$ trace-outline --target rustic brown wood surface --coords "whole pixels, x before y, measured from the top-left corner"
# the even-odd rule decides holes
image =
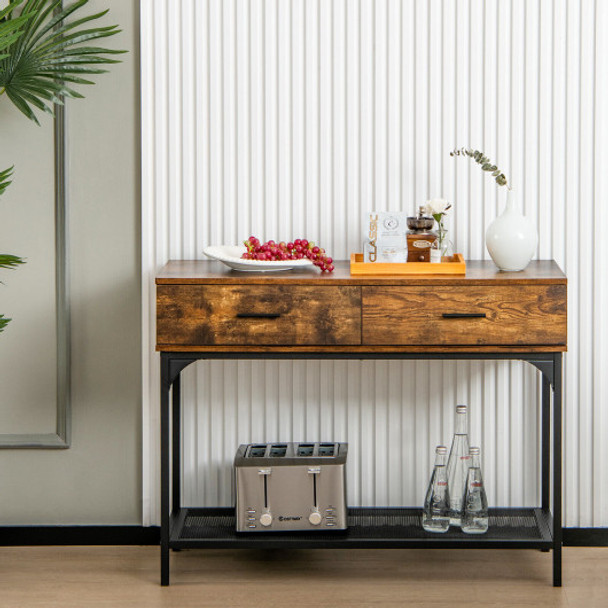
[[[379,287],[362,287],[362,318],[363,344],[376,345],[523,345],[565,345],[567,333],[566,308],[566,287],[562,285],[520,285],[512,286],[487,286]],[[444,318],[444,314],[452,315],[467,314],[484,314],[486,318]]]
[[[315,268],[276,272],[244,272],[234,271],[217,261],[196,261],[170,261],[161,270],[156,278],[156,284],[232,284],[265,285],[269,284],[356,285],[425,285],[431,283],[435,285],[468,285],[481,284],[504,285],[527,284],[566,284],[566,277],[556,263],[552,260],[532,261],[523,272],[500,272],[491,261],[467,260],[466,276],[441,276],[433,275],[372,277],[368,276],[350,276],[349,261],[335,261],[335,272],[328,274],[322,274]]]
[[[321,275],[317,269],[270,273],[248,273],[232,271],[218,262],[200,261],[174,261],[167,264],[157,277],[157,350],[170,352],[250,353],[352,353],[561,352],[566,350],[566,278],[554,261],[533,261],[524,272],[499,272],[491,262],[468,261],[466,276],[419,275],[415,276],[350,277],[348,262],[336,262],[336,273]],[[486,313],[486,319],[443,319],[443,313]],[[242,316],[272,314],[275,318]]]
[[[356,345],[361,344],[360,288],[347,286],[251,285],[243,280],[243,285],[159,285],[157,289],[157,340],[159,345]],[[262,315],[275,315],[270,318]]]
[[[156,350],[168,352],[195,353],[209,353],[210,358],[221,358],[221,354],[226,354],[228,358],[235,358],[229,355],[240,352],[246,358],[245,353],[264,353],[271,358],[272,354],[298,354],[300,358],[306,358],[307,352],[313,359],[313,354],[331,354],[340,359],[340,355],[361,355],[361,358],[375,358],[363,355],[375,355],[381,359],[383,354],[390,359],[390,354],[409,353],[500,353],[530,353],[563,352],[567,349],[565,345],[556,345],[552,346],[540,345],[513,346],[509,345],[473,346],[439,346],[397,345],[309,346],[288,345],[270,346],[247,346],[244,350],[243,346],[230,346],[168,345],[158,344]],[[421,355],[418,359],[425,359]]]

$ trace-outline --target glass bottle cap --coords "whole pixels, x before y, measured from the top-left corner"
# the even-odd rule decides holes
[[[456,413],[466,413],[468,408],[468,406],[466,405],[457,405],[456,408]]]
[[[470,455],[472,456],[476,456],[480,455],[480,448],[478,447],[470,447],[469,452]]]
[[[436,454],[441,455],[446,455],[447,453],[447,447],[445,446],[437,446],[436,449]]]

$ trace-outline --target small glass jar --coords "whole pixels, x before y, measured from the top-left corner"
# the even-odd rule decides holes
[[[438,236],[431,246],[430,257],[431,263],[441,263],[444,258],[454,256],[454,250],[452,242],[448,238],[448,232],[440,222],[436,231]]]

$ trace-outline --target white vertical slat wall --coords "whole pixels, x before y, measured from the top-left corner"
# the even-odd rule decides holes
[[[154,351],[154,273],[169,259],[200,259],[205,245],[239,242],[252,233],[266,239],[308,238],[321,243],[338,260],[361,248],[360,216],[366,209],[412,211],[426,199],[442,195],[455,203],[449,232],[467,258],[486,258],[484,228],[501,210],[505,194],[475,165],[447,154],[455,146],[471,145],[485,151],[509,175],[521,206],[539,228],[538,258],[554,258],[569,276],[569,351],[565,359],[564,521],[567,526],[608,526],[608,480],[601,468],[608,458],[606,294],[608,279],[604,230],[607,224],[608,62],[608,2],[591,0],[141,0],[144,380],[144,523],[158,523],[158,358]],[[521,363],[458,362],[282,361],[200,362],[184,371],[184,502],[191,505],[231,504],[231,462],[238,443],[271,440],[337,440],[350,442],[348,477],[349,503],[360,505],[420,505],[429,475],[434,445],[450,441],[455,403],[471,404],[471,441],[481,445],[489,497],[492,505],[532,505],[539,500],[538,379],[535,370]]]

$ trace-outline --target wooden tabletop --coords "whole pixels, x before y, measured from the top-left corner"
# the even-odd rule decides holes
[[[350,276],[349,261],[336,261],[334,273],[322,273],[315,267],[273,272],[245,272],[232,270],[220,262],[204,260],[169,261],[156,276],[156,284],[243,284],[262,285],[266,284],[321,285],[426,285],[430,283],[434,285],[484,285],[567,284],[567,278],[554,260],[540,260],[532,261],[525,270],[518,272],[501,272],[491,261],[467,260],[466,275],[369,276]]]

